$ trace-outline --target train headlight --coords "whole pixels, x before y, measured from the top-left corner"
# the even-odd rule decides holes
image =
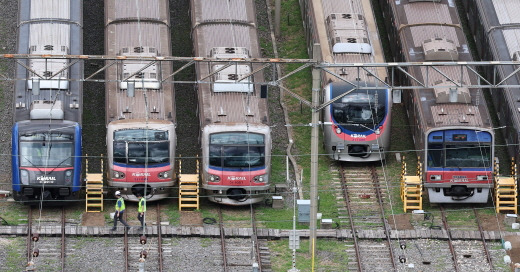
[[[158,177],[162,179],[166,179],[169,178],[169,174],[166,170],[165,172],[160,172],[158,175]]]
[[[380,133],[381,133],[379,128],[378,128],[374,131],[376,135],[380,135]]]
[[[114,171],[114,178],[118,179],[122,179],[126,176],[125,175],[123,172],[115,171]]]
[[[337,134],[341,134],[342,132],[341,128],[337,127],[336,128],[336,132]]]
[[[442,175],[431,175],[430,178],[430,180],[434,181],[438,181],[442,180]]]
[[[209,177],[209,181],[212,182],[220,182],[220,178],[219,176],[210,174]]]
[[[21,170],[20,172],[21,176],[21,180],[22,184],[28,184],[29,182],[29,172],[26,170]]]
[[[70,184],[72,180],[72,170],[69,170],[65,171],[65,184]]]
[[[486,175],[477,175],[477,181],[488,180],[488,176]]]
[[[255,176],[253,179],[254,182],[257,183],[262,183],[266,182],[267,178],[266,175],[258,175],[260,176]]]

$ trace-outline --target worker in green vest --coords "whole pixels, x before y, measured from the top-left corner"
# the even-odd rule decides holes
[[[114,225],[111,231],[115,231],[117,228],[117,223],[118,219],[123,225],[125,225],[127,230],[129,230],[130,228],[131,227],[127,224],[123,218],[123,216],[125,209],[125,205],[124,200],[121,196],[121,195],[120,191],[116,191],[115,195],[117,198],[115,209],[116,211],[114,215]]]
[[[146,225],[144,221],[146,209],[146,200],[142,195],[141,193],[138,193],[137,196],[139,200],[138,205],[138,215],[137,217],[140,222],[141,222],[141,226],[139,229],[139,230],[143,230],[143,227]]]

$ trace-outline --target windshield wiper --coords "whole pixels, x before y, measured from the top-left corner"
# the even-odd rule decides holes
[[[53,168],[53,170],[52,170],[48,173],[46,174],[50,174],[60,166],[66,161],[70,158],[71,158],[70,155],[69,157],[60,162],[58,165]]]
[[[23,156],[23,158],[29,162],[30,164],[39,170],[41,174],[45,174],[44,173],[40,168],[30,161],[27,157]]]

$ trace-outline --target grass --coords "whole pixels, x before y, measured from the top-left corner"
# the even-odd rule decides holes
[[[314,266],[319,267],[319,271],[343,271],[348,264],[349,257],[345,252],[345,242],[335,240],[321,239],[316,242],[316,254],[314,257]],[[292,268],[292,251],[288,246],[288,240],[277,240],[273,241],[269,241],[269,249],[277,254],[271,254],[272,271],[286,271]],[[309,244],[309,240],[300,240],[300,249],[296,250],[296,268],[302,270],[300,271],[309,271],[312,266],[312,256],[308,253]]]
[[[17,203],[3,202],[0,205],[0,209],[1,213],[0,216],[10,225],[17,225],[21,223],[27,223],[27,212],[28,208],[22,204]]]
[[[20,237],[21,238],[11,238],[3,240],[2,241],[1,245],[4,247],[7,254],[5,261],[2,268],[7,270],[5,271],[20,271],[20,267],[23,267],[26,263],[26,255],[24,251],[25,245],[24,246],[25,239]]]

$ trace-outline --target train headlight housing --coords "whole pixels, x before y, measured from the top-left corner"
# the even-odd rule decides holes
[[[212,182],[220,182],[220,176],[215,175],[211,174],[209,176],[209,181]]]
[[[23,184],[29,184],[29,172],[26,170],[20,170],[21,178],[22,185]]]
[[[65,171],[65,184],[70,184],[72,180],[72,170],[69,170]]]
[[[114,175],[113,173],[115,179],[122,179],[126,176],[125,175],[123,172],[116,171],[114,171]]]
[[[336,127],[336,129],[335,130],[337,134],[341,134],[342,132],[341,128],[340,127]]]
[[[162,179],[166,179],[170,177],[169,173],[166,171],[164,172],[160,172],[158,175],[159,178]]]
[[[442,179],[442,175],[431,175],[430,178],[431,181],[441,181]]]
[[[255,176],[253,179],[254,182],[257,183],[263,183],[267,181],[267,175],[257,175],[259,176]]]
[[[379,128],[378,128],[374,131],[376,135],[380,135],[381,132]]]
[[[477,181],[479,181],[488,180],[488,176],[486,175],[477,175]]]

